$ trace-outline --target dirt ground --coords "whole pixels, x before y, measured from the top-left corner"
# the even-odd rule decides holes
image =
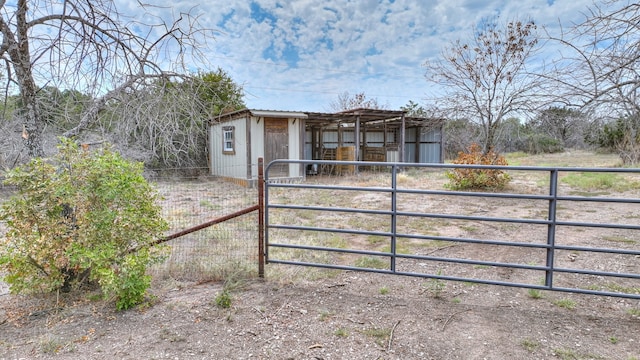
[[[640,306],[637,301],[582,295],[544,293],[542,298],[534,299],[522,289],[448,282],[437,298],[430,293],[421,279],[357,272],[342,272],[335,276],[312,281],[285,283],[271,280],[247,282],[231,293],[233,305],[226,309],[217,306],[215,300],[222,289],[222,283],[182,284],[156,291],[157,299],[147,306],[124,312],[114,312],[112,304],[61,299],[57,307],[55,299],[41,300],[37,308],[26,312],[23,304],[32,302],[19,297],[4,296],[0,310],[0,359],[352,359],[637,359],[640,355],[640,319],[627,311]],[[553,301],[573,300],[575,306],[571,309],[558,306]]]
[[[148,302],[132,310],[117,313],[110,302],[88,300],[75,294],[60,294],[39,298],[8,295],[0,288],[0,359],[377,359],[640,359],[640,300],[545,291],[534,292],[519,288],[350,271],[323,270],[268,264],[266,279],[195,283],[165,279],[155,282]],[[431,213],[431,206],[467,215],[490,212],[496,216],[525,217],[539,216],[540,208],[527,204],[508,204],[502,200],[478,204],[436,197],[427,202],[418,199],[402,201],[405,207]],[[422,248],[414,244],[413,251],[444,257],[464,258],[472,256],[486,260],[540,264],[545,256],[528,254],[521,249],[498,250],[472,243]],[[531,283],[539,281],[538,277],[515,270],[480,266],[460,268],[448,263],[435,264],[414,261],[401,264],[401,270]],[[537,236],[527,226],[463,225],[450,222],[436,224],[438,235],[533,239]],[[578,252],[558,253],[557,266],[594,268],[640,274],[640,257],[620,259]],[[559,241],[594,246],[603,241],[610,246],[637,249],[640,239],[637,234],[621,230],[610,236],[597,230],[573,229],[559,234]],[[571,219],[595,217],[604,222],[640,218],[640,208],[628,208],[612,205],[597,213],[579,204],[561,209],[562,216]],[[596,277],[583,280],[566,275],[557,281],[567,286],[640,291],[638,283],[610,283]],[[513,186],[526,192],[546,186],[525,176],[514,179]],[[220,306],[224,289],[229,291],[229,308]],[[349,239],[365,246],[378,246],[363,239]],[[360,197],[359,202],[378,203],[381,199]],[[620,196],[637,196],[638,189],[630,189]],[[419,178],[420,186],[434,186]],[[300,218],[301,222],[319,220]]]

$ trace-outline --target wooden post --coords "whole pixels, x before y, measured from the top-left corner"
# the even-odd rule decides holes
[[[405,114],[403,113],[401,117],[401,126],[400,139],[399,156],[398,162],[405,162],[404,156],[405,157],[404,151],[405,153],[405,128],[406,124],[405,119]]]
[[[356,121],[354,131],[354,161],[359,161],[360,149],[360,125],[361,119],[359,113],[356,117]],[[356,175],[357,174],[359,173],[359,169],[356,165],[354,171]]]

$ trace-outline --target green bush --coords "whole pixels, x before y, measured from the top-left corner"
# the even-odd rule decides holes
[[[164,248],[150,246],[168,227],[156,202],[158,195],[142,175],[142,164],[128,161],[108,148],[92,151],[80,148],[73,141],[61,139],[58,154],[50,159],[34,159],[25,165],[8,172],[5,184],[17,186],[17,194],[3,204],[0,210],[0,218],[6,221],[8,228],[5,238],[0,240],[0,271],[7,275],[3,278],[13,293],[24,293],[66,291],[91,283],[99,286],[105,298],[115,299],[117,309],[127,309],[142,301],[150,284],[150,278],[146,273],[146,267],[164,258]]]
[[[539,134],[534,134],[529,136],[526,140],[527,146],[527,152],[530,154],[557,153],[564,151],[564,148],[562,142],[558,140],[548,136]]]
[[[510,180],[510,176],[502,170],[496,169],[481,169],[457,168],[446,172],[446,175],[450,181],[446,186],[454,190],[471,189],[484,189],[488,188],[497,189],[503,188]],[[460,152],[457,158],[452,162],[455,164],[495,165],[503,166],[508,164],[505,158],[490,150],[486,153],[482,152],[481,147],[475,143],[469,147],[468,152]]]
[[[215,299],[215,303],[219,308],[223,308],[225,309],[231,307],[232,301],[232,297],[228,290],[224,290],[218,294]]]

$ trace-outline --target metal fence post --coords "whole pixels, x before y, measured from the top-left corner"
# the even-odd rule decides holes
[[[396,272],[396,255],[397,247],[396,249],[397,235],[396,237],[397,229],[397,182],[398,166],[394,163],[392,167],[391,176],[392,176],[391,183],[392,190],[391,195],[391,222],[390,227],[391,237],[390,252],[391,250],[390,269],[392,272]]]
[[[555,249],[556,215],[558,195],[557,191],[558,185],[558,169],[554,169],[550,171],[550,181],[549,194],[551,197],[549,201],[548,218],[549,222],[547,232],[547,246],[546,263],[545,286],[552,290],[553,284]]]
[[[258,262],[259,260],[258,269],[258,274],[260,278],[264,278],[264,268],[265,262],[264,243],[265,239],[264,234],[265,230],[264,215],[264,164],[263,158],[259,158],[258,161],[258,229]]]

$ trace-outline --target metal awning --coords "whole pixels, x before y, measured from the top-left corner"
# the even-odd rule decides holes
[[[398,110],[368,109],[364,108],[355,109],[333,113],[307,112],[306,124],[309,126],[322,126],[320,127],[342,124],[354,123],[359,120],[360,124],[365,124],[369,128],[378,126],[382,127],[387,126],[401,126],[403,121],[403,116],[406,111]],[[405,126],[439,126],[445,123],[443,119],[404,116],[404,120]]]
[[[400,110],[368,109],[364,107],[350,110],[332,113],[269,110],[249,109],[243,109],[222,114],[213,118],[211,122],[223,122],[247,116],[278,118],[292,118],[305,119],[307,126],[316,127],[326,127],[337,126],[340,124],[355,124],[356,121],[370,128],[390,126],[402,126],[404,111]],[[440,126],[445,122],[442,119],[404,116],[404,121],[405,126],[425,126],[427,127]]]
[[[308,115],[304,112],[288,111],[268,110],[264,110],[248,109],[247,108],[239,110],[222,114],[211,119],[211,122],[223,122],[233,120],[239,118],[248,116],[270,118],[289,118],[306,119]]]

